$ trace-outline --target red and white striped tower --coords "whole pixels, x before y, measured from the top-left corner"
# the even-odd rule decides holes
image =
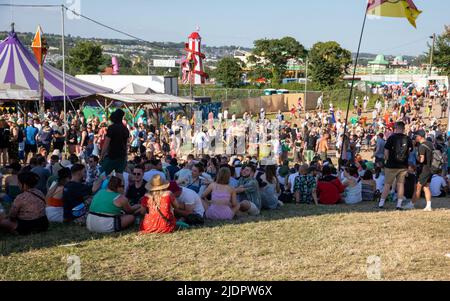
[[[189,41],[186,45],[185,49],[187,53],[187,57],[183,62],[182,71],[183,69],[183,82],[187,83],[191,82],[192,84],[197,85],[204,84],[208,75],[204,72],[203,59],[205,59],[205,55],[201,51],[201,38],[197,30],[189,36]]]

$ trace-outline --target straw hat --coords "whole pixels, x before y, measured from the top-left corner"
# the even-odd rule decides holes
[[[160,177],[162,176],[158,174],[154,176],[153,177],[148,183],[147,183],[145,187],[147,191],[151,192],[154,191],[158,191],[165,190],[169,188],[170,184],[169,182],[165,181]]]

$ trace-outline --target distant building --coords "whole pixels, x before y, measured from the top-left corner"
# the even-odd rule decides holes
[[[384,55],[382,54],[377,55],[377,56],[374,61],[370,61],[368,62],[368,66],[371,67],[373,72],[379,71],[381,70],[385,70],[389,68],[389,62],[386,60]]]
[[[396,57],[395,57],[391,64],[391,67],[396,68],[404,68],[409,66],[409,65],[408,61],[403,58],[403,56],[398,56]]]

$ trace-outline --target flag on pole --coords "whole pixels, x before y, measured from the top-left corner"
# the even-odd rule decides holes
[[[415,28],[416,26],[416,20],[422,12],[416,6],[412,0],[369,0],[367,11],[367,14],[372,15],[388,17],[406,18]]]

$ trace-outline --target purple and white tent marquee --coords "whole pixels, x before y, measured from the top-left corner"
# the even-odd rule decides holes
[[[39,91],[39,82],[38,78],[39,68],[38,64],[34,56],[21,42],[18,38],[16,32],[10,32],[5,40],[0,42],[0,83],[9,83],[19,85],[31,90]],[[44,95],[46,101],[55,101],[64,99],[63,92],[63,72],[51,66],[44,63]],[[93,95],[97,93],[108,93],[113,91],[107,88],[92,84],[76,78],[70,75],[66,74],[66,95],[67,99],[73,99]]]

